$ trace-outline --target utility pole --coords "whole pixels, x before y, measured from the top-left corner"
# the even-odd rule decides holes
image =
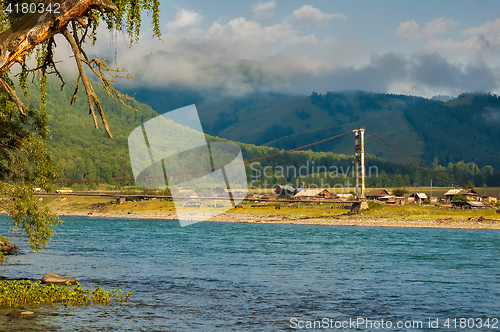
[[[432,198],[432,179],[431,177],[430,187],[431,185],[430,191],[430,195],[429,200],[431,196]]]
[[[365,199],[365,165],[364,158],[365,154],[364,145],[364,138],[365,128],[358,128],[353,131],[355,138],[355,169],[356,187],[355,191],[356,195],[356,199]],[[360,174],[361,172],[361,191],[359,187]]]

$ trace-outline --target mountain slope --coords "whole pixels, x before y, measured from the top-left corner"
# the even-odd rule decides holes
[[[242,97],[204,97],[202,92],[177,91],[171,103],[167,97],[173,93],[168,89],[155,89],[155,99],[147,99],[148,94],[143,91],[137,96],[141,102],[157,106],[160,113],[171,110],[181,101],[185,103],[196,103],[204,129],[208,134],[246,143],[271,146],[286,149],[308,144],[359,127],[363,127],[414,157],[422,159],[430,163],[437,157],[440,164],[455,163],[459,161],[474,162],[480,166],[491,165],[500,169],[500,156],[494,152],[500,144],[500,102],[497,96],[486,94],[463,94],[454,100],[446,102],[437,98],[431,100],[419,97],[361,92],[329,92],[324,95],[314,93],[310,96],[293,96],[265,93],[258,93]],[[342,154],[353,154],[353,138],[344,138],[313,147],[313,151],[331,151]],[[367,153],[391,160],[400,161],[401,159],[373,141],[367,139],[366,146]],[[157,99],[162,99],[162,104],[157,103]]]
[[[48,123],[53,137],[47,141],[47,145],[54,157],[55,163],[60,173],[62,178],[76,180],[105,178],[128,177],[132,176],[127,144],[128,136],[132,130],[146,121],[158,115],[155,111],[148,106],[133,100],[129,103],[136,111],[125,107],[105,93],[96,82],[92,82],[99,97],[115,140],[111,140],[104,130],[98,114],[99,131],[95,129],[84,92],[80,89],[77,100],[73,105],[68,104],[75,87],[75,79],[66,78],[67,84],[61,92],[59,81],[50,76],[47,93],[46,111],[49,117]],[[34,107],[38,107],[39,93],[34,87],[30,92]]]

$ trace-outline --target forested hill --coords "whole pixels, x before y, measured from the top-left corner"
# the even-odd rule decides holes
[[[127,146],[129,133],[144,122],[156,116],[158,114],[150,107],[133,100],[129,104],[138,111],[135,111],[125,107],[105,93],[98,83],[92,82],[103,108],[115,140],[111,140],[107,135],[97,112],[99,130],[95,129],[89,110],[87,98],[81,85],[77,100],[72,106],[69,102],[75,89],[76,79],[67,77],[65,87],[61,91],[60,82],[54,77],[49,77],[46,104],[46,110],[49,117],[49,126],[52,136],[47,143],[62,178],[75,180],[86,179],[111,178],[126,176],[131,176],[131,169]],[[36,88],[30,88],[31,98],[34,106],[38,108],[39,98],[39,93]]]
[[[53,156],[61,179],[78,180],[111,179],[133,176],[128,151],[128,137],[132,130],[160,114],[150,107],[133,100],[129,103],[136,111],[126,108],[117,101],[105,94],[97,82],[92,82],[99,97],[115,140],[111,140],[104,131],[101,121],[99,119],[99,131],[94,128],[92,118],[89,114],[86,96],[83,91],[79,92],[77,100],[73,105],[68,104],[75,88],[75,80],[68,79],[64,89],[60,89],[60,82],[53,77],[49,77],[48,83],[46,109],[49,119],[49,126],[53,137],[46,142]],[[317,166],[324,165],[342,167],[345,171],[352,167],[352,156],[329,153],[314,153],[306,151],[262,161],[260,165],[253,165],[254,169],[262,170],[264,166],[273,165],[293,166],[297,169],[311,161],[315,160]],[[389,173],[393,177],[397,174],[410,174],[417,170],[401,163],[388,162],[378,158],[368,157],[372,164]],[[272,154],[279,152],[277,148],[238,143],[242,149],[243,156],[245,160]],[[38,108],[39,93],[36,88],[30,88],[32,105]],[[268,185],[272,186],[276,181],[287,182],[297,179],[286,179],[277,180],[274,176],[269,181]],[[206,135],[208,141],[217,141],[222,139]],[[252,172],[251,166],[247,165],[249,180],[251,180]],[[133,185],[134,181],[120,182],[120,184]],[[181,107],[182,103],[176,106]]]
[[[241,142],[287,149],[303,145],[362,126],[413,156],[431,162],[437,157],[441,165],[462,161],[475,163],[482,167],[488,164],[500,169],[500,154],[495,152],[500,144],[500,100],[497,96],[486,94],[464,94],[451,101],[446,98],[425,99],[420,97],[362,92],[329,92],[324,95],[313,93],[309,96],[292,96],[264,93],[259,93],[243,97],[208,97],[204,94],[175,88],[163,89],[142,89],[137,89],[136,99],[149,105],[161,113],[187,104],[196,103],[204,129],[209,134]],[[329,151],[349,155],[353,153],[352,136],[313,147],[314,151]],[[368,139],[365,150],[371,154],[386,159],[400,161],[399,157]]]
[[[228,98],[224,101],[210,101],[195,94],[187,96],[181,93],[170,94],[175,98],[175,106],[169,107],[168,101],[158,94],[161,103],[156,105],[158,112],[148,106],[133,100],[129,103],[138,111],[130,110],[104,93],[96,82],[94,86],[103,106],[115,140],[109,140],[99,121],[100,129],[96,130],[89,112],[86,97],[81,90],[75,104],[70,106],[69,101],[74,90],[74,80],[67,78],[67,84],[61,92],[59,81],[50,77],[49,82],[46,110],[49,116],[49,125],[53,138],[47,142],[62,179],[78,180],[107,179],[126,177],[132,177],[128,148],[128,135],[138,126],[161,113],[189,104],[192,97],[198,98],[198,107],[205,131],[215,132],[214,126],[224,126],[226,115],[218,116],[216,120],[211,122],[208,110],[215,109],[215,105],[229,105],[241,113],[246,112],[251,113],[268,105],[299,99],[311,104],[311,97],[291,97],[275,95],[265,95],[249,97],[245,99],[234,99]],[[304,151],[261,161],[259,165],[247,166],[249,181],[253,180],[255,175],[263,171],[266,165],[273,168],[293,166],[297,169],[306,165],[315,165],[316,171],[318,166],[337,167],[346,171],[353,165],[352,148],[352,136],[348,135],[349,148],[345,148],[346,154]],[[430,176],[414,167],[400,162],[388,161],[370,154],[368,150],[367,166],[376,166],[380,172],[380,176],[367,179],[367,186],[390,187],[416,185],[427,185],[430,181]],[[445,176],[460,184],[471,181],[477,186],[481,186],[486,182],[490,186],[500,186],[500,173],[491,167],[480,168],[474,163],[457,163],[443,168],[435,164],[435,169]],[[244,159],[246,160],[279,152],[278,148],[239,143],[242,149]],[[274,174],[266,179],[268,187],[276,183],[319,183],[320,179],[316,176],[305,179],[292,176],[280,178]],[[399,106],[398,100],[403,100],[408,107],[416,107],[420,101],[413,97],[391,96],[391,102]],[[315,115],[304,108],[293,115],[302,120],[312,119]],[[262,125],[252,128],[248,127],[247,135],[257,131],[273,119],[269,112]],[[445,106],[456,110],[466,108],[468,104],[461,105],[456,101],[452,101],[450,106],[440,103],[440,107]],[[322,109],[316,106],[315,112],[324,112],[329,116],[330,105],[321,104]],[[323,137],[327,134],[318,131],[316,135],[309,137],[307,143]],[[489,115],[494,120],[494,101],[488,101]],[[281,122],[281,126],[293,126],[295,121],[290,117]],[[328,179],[328,184],[345,183],[345,178]],[[314,103],[332,97],[313,95]],[[38,101],[38,92],[32,88],[31,100]],[[397,136],[385,137],[392,142],[401,143]],[[469,96],[461,102],[469,101],[471,105],[478,103]],[[447,185],[447,183],[434,178],[434,185]],[[254,185],[267,186],[260,178]],[[426,128],[423,122],[420,135],[424,135]],[[295,141],[293,147],[300,146],[304,141]],[[344,119],[348,115],[336,115],[339,119]],[[414,129],[411,137],[416,137],[418,131]],[[207,140],[220,140],[207,135]],[[393,116],[385,121],[396,121]],[[414,106],[408,101],[414,100]],[[121,184],[133,184],[133,181]],[[419,111],[422,115],[425,109]],[[243,124],[241,118],[238,123]],[[311,123],[311,130],[315,129]],[[406,138],[405,142],[412,142]]]

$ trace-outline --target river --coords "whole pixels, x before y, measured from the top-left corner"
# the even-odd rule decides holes
[[[72,217],[63,217],[64,223],[56,228],[57,233],[42,253],[29,253],[26,242],[16,239],[26,253],[0,265],[0,275],[10,278],[40,278],[48,272],[76,278],[86,288],[120,289],[134,292],[128,303],[74,307],[63,306],[32,308],[39,316],[32,320],[18,320],[4,317],[8,309],[0,309],[0,331],[258,331],[301,330],[313,321],[328,322],[329,330],[336,330],[334,325],[362,319],[369,325],[345,326],[341,331],[378,330],[373,324],[391,321],[393,331],[409,331],[395,324],[422,321],[422,325],[409,330],[431,330],[428,323],[439,318],[439,329],[463,331],[453,318],[474,318],[475,330],[479,321],[492,323],[499,316],[500,290],[500,231],[326,226],[223,223],[204,222],[185,227],[174,221]],[[481,330],[499,330],[500,323],[496,324],[497,329],[482,327]],[[4,232],[8,227],[4,224],[0,230]],[[446,318],[451,325],[445,328]]]

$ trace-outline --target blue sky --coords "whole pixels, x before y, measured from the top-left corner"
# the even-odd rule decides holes
[[[500,1],[337,1],[319,0],[311,1],[281,0],[245,2],[220,0],[214,1],[161,1],[162,41],[153,40],[146,19],[140,42],[130,49],[125,36],[114,36],[112,43],[109,34],[103,30],[94,52],[103,55],[117,54],[118,66],[127,68],[131,74],[139,74],[132,83],[159,86],[180,85],[192,88],[221,91],[231,94],[242,94],[258,91],[272,91],[305,94],[357,89],[378,92],[400,93],[429,97],[440,94],[456,95],[462,92],[486,91],[500,94]]]

